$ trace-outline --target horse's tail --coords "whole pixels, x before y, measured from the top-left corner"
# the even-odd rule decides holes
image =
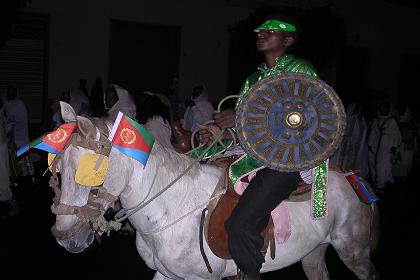
[[[375,252],[378,246],[380,234],[380,218],[378,206],[374,201],[371,205],[371,227],[370,242],[371,252]]]

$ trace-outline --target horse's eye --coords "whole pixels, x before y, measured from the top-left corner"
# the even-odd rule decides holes
[[[91,189],[90,193],[91,192],[93,195],[97,196],[95,195],[98,195],[98,189]]]

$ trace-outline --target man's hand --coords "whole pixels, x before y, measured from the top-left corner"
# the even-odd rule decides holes
[[[213,116],[214,118],[215,124],[216,124],[222,129],[231,128],[235,127],[235,111],[232,109],[227,109],[227,110],[217,113]]]
[[[220,135],[222,131],[219,126],[218,126],[214,124],[208,124],[206,125],[199,125],[200,130],[199,131],[199,136],[200,142],[207,145],[211,145],[216,138],[220,138],[220,141],[224,137]]]

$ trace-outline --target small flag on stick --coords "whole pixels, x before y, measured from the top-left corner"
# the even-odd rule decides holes
[[[350,183],[360,200],[361,201],[367,204],[371,204],[371,203],[376,201],[380,199],[372,192],[372,194],[367,188],[359,177],[353,172],[349,172],[344,174],[345,177],[349,183]]]
[[[62,125],[55,130],[40,137],[36,139],[29,144],[25,145],[18,149],[17,154],[17,158],[31,148],[35,148],[46,151],[50,153],[57,154],[61,152],[64,148],[68,140],[70,139],[71,135],[78,125],[75,121],[71,123],[66,123]]]
[[[154,137],[141,125],[135,121],[120,112],[119,113],[116,120],[114,124],[109,138],[112,142],[112,146],[117,149],[121,152],[133,158],[138,161],[145,166],[147,162],[149,156],[154,143]]]

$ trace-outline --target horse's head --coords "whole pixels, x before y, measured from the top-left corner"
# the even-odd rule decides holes
[[[80,252],[89,246],[93,241],[95,231],[101,234],[106,228],[106,222],[103,216],[107,208],[118,198],[107,191],[102,187],[108,165],[108,156],[112,145],[108,139],[109,126],[102,120],[93,121],[83,117],[76,117],[70,105],[62,102],[61,107],[62,114],[64,121],[77,120],[78,130],[73,133],[64,150],[53,159],[51,165],[52,176],[49,185],[54,189],[55,195],[54,202],[51,208],[56,215],[56,221],[51,230],[58,243],[70,252]]]

